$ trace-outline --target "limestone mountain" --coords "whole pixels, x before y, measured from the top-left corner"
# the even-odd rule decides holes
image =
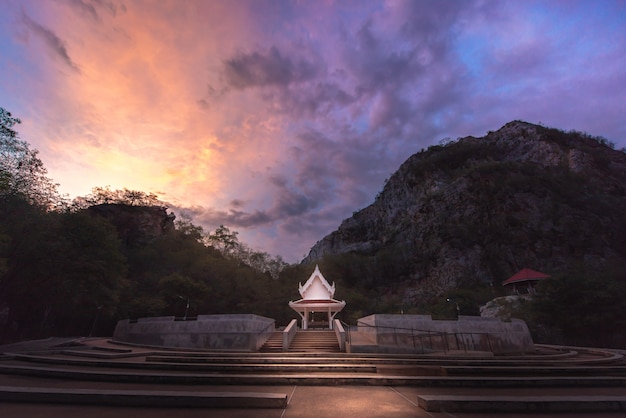
[[[422,301],[458,287],[490,284],[499,289],[501,282],[524,266],[550,273],[562,272],[577,263],[599,268],[612,263],[624,263],[626,256],[626,152],[614,150],[608,140],[578,132],[567,132],[515,120],[481,138],[467,137],[429,148],[413,155],[391,176],[373,203],[342,222],[338,229],[317,242],[303,262],[308,263],[328,258],[351,255],[360,259],[371,286],[388,287],[393,283],[405,301]]]

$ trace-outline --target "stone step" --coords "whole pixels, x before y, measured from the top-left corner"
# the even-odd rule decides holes
[[[371,364],[323,363],[305,363],[301,364],[293,363],[199,363],[184,363],[177,365],[170,363],[163,364],[152,362],[145,369],[155,370],[189,372],[193,371],[200,372],[214,372],[238,374],[266,374],[264,375],[291,373],[331,373],[335,375],[346,373],[364,373],[403,376],[447,376],[446,368],[435,366],[383,366]],[[134,367],[141,370],[141,367]]]
[[[145,355],[145,361],[125,361],[97,358],[92,359],[63,357],[51,355],[35,355],[15,354],[9,358],[20,362],[63,365],[79,367],[115,367],[121,369],[186,370],[209,370],[227,366],[250,365],[259,369],[263,366],[306,365],[313,367],[328,367],[328,365],[341,365],[345,367],[361,365],[376,366],[381,370],[397,370],[396,374],[413,375],[415,371],[430,367],[438,368],[440,375],[459,376],[607,376],[626,376],[626,366],[613,366],[607,365],[593,366],[583,365],[575,367],[561,366],[557,367],[549,366],[484,366],[482,360],[472,365],[457,366],[454,361],[448,362],[443,359],[432,359],[435,361],[427,361],[405,357],[381,357],[337,355],[331,352],[322,354],[318,353],[313,354],[303,351],[299,353],[284,353],[273,355],[255,353],[248,355],[208,355],[198,356],[160,355]],[[463,364],[472,364],[464,360]]]
[[[596,412],[626,412],[626,396],[496,396],[420,395],[418,399],[418,405],[424,410],[431,412],[493,413],[573,413]]]
[[[305,352],[309,351],[324,352],[339,352],[339,350],[338,346],[336,347],[332,346],[301,346],[295,345],[297,346],[290,346],[289,350],[293,352]]]
[[[287,405],[287,395],[282,393],[246,392],[171,391],[153,390],[126,390],[28,387],[0,386],[0,401],[7,402],[35,403],[80,404],[115,406],[150,407],[168,407],[179,408],[183,406],[187,408],[245,408],[249,409],[270,408],[277,408],[284,409]]]
[[[410,364],[458,366],[470,366],[474,368],[482,366],[514,367],[525,366],[539,366],[544,367],[557,366],[561,367],[570,366],[600,365],[608,367],[623,366],[624,362],[614,361],[606,363],[602,361],[590,361],[584,358],[580,362],[572,361],[561,362],[546,357],[538,359],[534,357],[522,356],[518,358],[486,358],[449,355],[420,355],[360,353],[294,353],[286,352],[279,355],[264,353],[248,353],[244,354],[223,352],[192,352],[188,353],[176,352],[157,352],[153,353],[143,353],[149,358],[154,358],[158,361],[177,362],[193,362],[195,358],[204,359],[199,361],[213,361],[212,359],[220,359],[215,361],[293,361],[311,361],[362,362]]]
[[[460,367],[434,363],[424,363],[418,360],[368,357],[360,358],[332,356],[324,357],[296,356],[282,356],[272,357],[256,355],[252,356],[224,357],[146,356],[145,362],[131,361],[107,361],[105,360],[17,354],[12,358],[23,362],[83,367],[156,370],[185,371],[238,371],[255,370],[292,372],[297,371],[313,372],[318,371],[335,371],[339,373],[350,371],[363,371],[370,367],[376,367],[375,372],[391,375],[416,376],[432,375],[443,376],[525,376],[529,377],[550,376],[626,376],[626,366],[615,366],[545,367],[477,367],[464,366]]]
[[[626,377],[573,376],[569,377],[487,377],[390,375],[382,373],[324,372],[299,373],[295,372],[287,373],[220,373],[189,370],[185,371],[133,370],[127,372],[123,370],[105,370],[76,368],[48,365],[37,367],[22,366],[0,363],[0,374],[15,375],[61,379],[133,383],[188,384],[229,385],[233,384],[244,385],[360,385],[446,387],[489,388],[586,387],[626,387]]]
[[[34,363],[43,364],[42,368],[46,368],[46,365],[53,365],[80,368],[91,368],[95,370],[99,368],[139,369],[154,371],[173,371],[188,372],[192,371],[203,372],[223,372],[243,374],[252,373],[317,373],[322,372],[345,373],[377,373],[376,365],[360,363],[345,363],[328,361],[318,362],[255,362],[253,358],[248,361],[237,362],[230,359],[219,361],[209,358],[178,358],[176,362],[159,362],[157,358],[146,358],[146,362],[118,362],[96,361],[38,356],[28,356],[18,355],[19,359]]]
[[[110,347],[108,346],[92,346],[94,347],[89,346],[94,350],[103,351],[107,352],[124,353],[131,353],[133,350],[129,348]]]
[[[626,376],[626,366],[586,366],[586,365],[575,367],[546,365],[542,367],[538,366],[479,366],[443,366],[449,375],[461,376],[464,375],[474,376],[489,375],[505,375],[528,376],[582,376],[586,375],[599,376]]]
[[[143,353],[132,353],[132,351],[124,352],[98,351],[100,350],[63,350],[59,352],[64,355],[79,357],[93,358],[106,359],[117,359],[134,357],[143,356]]]
[[[528,356],[487,358],[449,355],[414,355],[359,353],[347,353],[283,352],[279,356],[269,353],[214,352],[207,351],[203,352],[194,351],[190,352],[171,351],[133,352],[116,353],[112,356],[83,354],[91,350],[66,350],[62,352],[68,356],[100,358],[104,359],[145,356],[149,358],[160,358],[154,361],[181,362],[194,362],[196,358],[203,358],[200,362],[212,361],[216,358],[222,359],[214,361],[233,361],[237,362],[250,360],[255,361],[281,361],[292,358],[300,358],[302,362],[306,357],[312,360],[326,358],[333,358],[333,361],[414,364],[428,364],[459,367],[460,374],[463,366],[469,366],[468,371],[475,370],[481,367],[556,367],[561,368],[570,367],[593,366],[604,367],[608,369],[624,367],[623,356],[615,354],[608,356],[590,359],[586,358],[573,359],[570,352],[566,360],[560,356]],[[5,357],[12,358],[25,355],[7,353]],[[602,368],[596,369],[601,372]]]
[[[274,332],[270,337],[260,349],[259,351],[264,353],[269,352],[282,352],[283,337],[282,332]]]
[[[298,331],[296,334],[292,342],[289,347],[289,351],[316,351],[339,352],[339,346],[336,335],[333,331]]]

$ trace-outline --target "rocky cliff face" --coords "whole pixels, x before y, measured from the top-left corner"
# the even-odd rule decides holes
[[[157,206],[135,206],[120,204],[101,204],[90,207],[86,209],[89,213],[106,218],[109,222],[115,226],[121,239],[126,245],[133,246],[137,244],[144,244],[170,231],[174,230],[174,222],[175,216],[172,214],[168,214],[166,208]]]
[[[626,216],[626,153],[609,148],[604,139],[574,132],[569,133],[515,120],[481,138],[467,137],[443,146],[433,146],[410,157],[388,181],[374,203],[342,222],[338,229],[318,242],[302,262],[311,262],[337,254],[354,253],[375,257],[382,254],[393,254],[395,262],[405,263],[402,277],[391,280],[405,282],[405,298],[419,298],[425,294],[440,294],[454,287],[482,283],[497,285],[521,268],[528,267],[555,274],[578,262],[596,266],[626,258]]]

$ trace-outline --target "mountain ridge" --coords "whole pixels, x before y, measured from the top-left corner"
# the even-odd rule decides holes
[[[455,287],[476,284],[497,285],[521,268],[530,267],[549,272],[563,271],[576,263],[599,267],[615,261],[624,262],[626,253],[623,237],[626,233],[626,222],[619,208],[626,207],[626,153],[612,149],[607,139],[578,132],[568,132],[520,121],[512,121],[480,138],[468,136],[442,145],[432,146],[409,157],[389,179],[373,203],[344,220],[337,229],[316,243],[301,263],[312,263],[329,256],[351,253],[371,257],[385,256],[395,263],[406,263],[394,273],[401,276],[378,281],[404,282],[404,300],[422,300],[430,295],[439,295]]]

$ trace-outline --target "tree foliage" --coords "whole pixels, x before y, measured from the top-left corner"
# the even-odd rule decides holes
[[[583,266],[577,266],[568,272],[543,281],[539,284],[537,294],[531,302],[530,319],[539,339],[548,339],[547,342],[566,343],[574,345],[587,345],[609,347],[626,346],[626,337],[623,332],[626,326],[626,265],[620,264],[601,271],[589,269]],[[562,341],[548,341],[555,335],[560,337]]]
[[[75,198],[72,202],[72,209],[77,210],[84,209],[88,207],[103,204],[121,204],[131,206],[166,206],[158,198],[155,194],[132,190],[125,188],[121,190],[111,190],[110,186],[104,187],[94,187],[90,195]]]
[[[111,334],[118,319],[169,315],[194,317],[199,314],[238,313],[254,313],[274,318],[285,324],[296,315],[287,308],[288,292],[297,289],[297,284],[284,285],[284,281],[249,265],[234,257],[229,257],[198,239],[197,228],[188,223],[179,229],[167,230],[152,240],[120,240],[117,227],[101,211],[81,210],[66,212],[49,212],[16,195],[0,208],[0,312],[1,340],[67,335]],[[152,207],[145,207],[146,214],[153,214]],[[133,207],[140,212],[142,207]]]
[[[245,244],[239,241],[238,236],[238,232],[232,231],[224,225],[220,225],[216,230],[205,235],[203,241],[209,246],[221,252],[224,256],[238,261],[256,270],[269,274],[272,278],[277,279],[280,273],[287,264],[283,260],[280,256],[273,257],[268,253],[251,249]]]
[[[57,191],[57,184],[47,177],[47,171],[39,157],[37,150],[32,150],[27,142],[21,140],[13,127],[22,122],[5,109],[0,107],[0,197],[19,194],[23,196],[32,203],[51,209],[60,204],[61,200]]]
[[[77,332],[86,335],[92,313],[100,309],[105,319],[115,316],[120,295],[126,286],[126,261],[122,254],[116,232],[106,220],[81,213],[67,213],[47,212],[18,197],[14,197],[3,205],[0,226],[10,238],[3,252],[6,257],[6,267],[0,278],[0,305],[6,313],[4,332],[9,336],[20,338]]]

